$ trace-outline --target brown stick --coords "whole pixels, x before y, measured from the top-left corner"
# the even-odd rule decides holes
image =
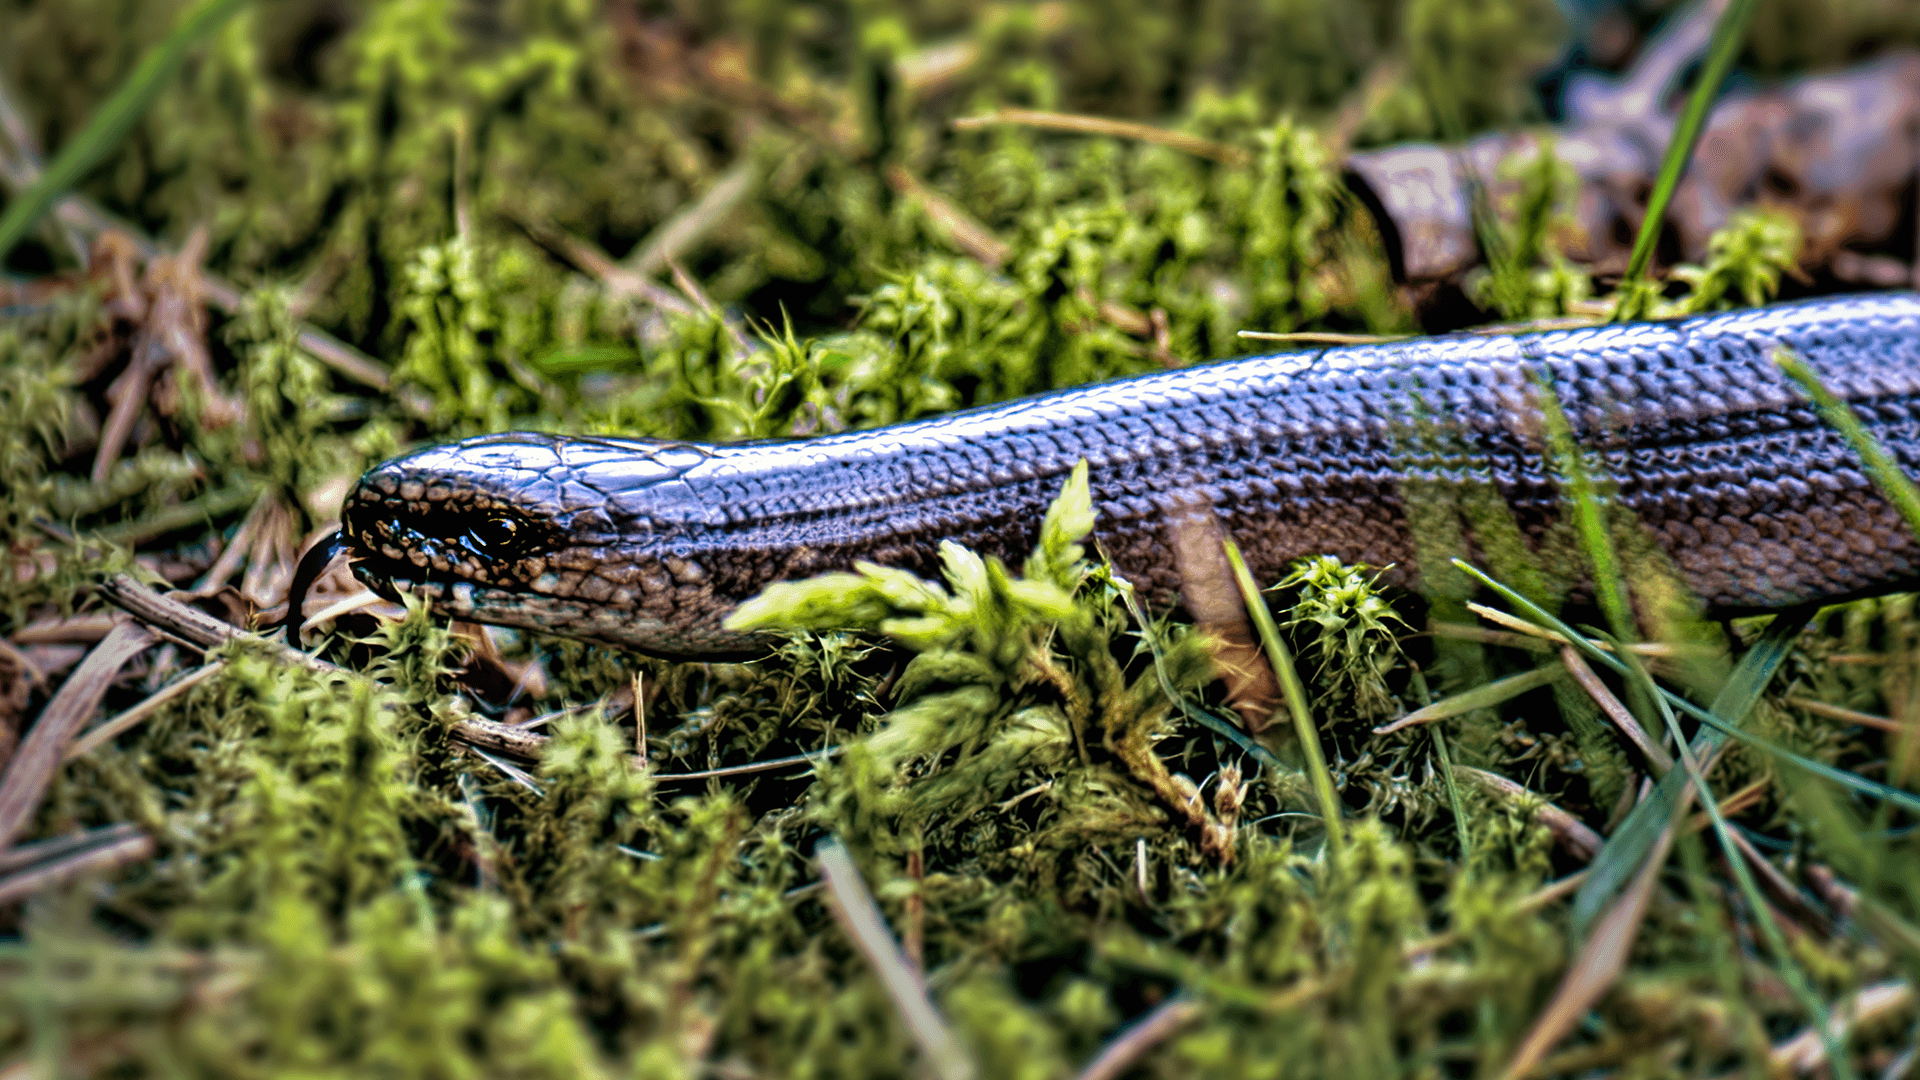
[[[0,879],[0,904],[10,903],[50,887],[87,874],[100,872],[151,857],[155,849],[155,841],[128,823],[90,831],[78,837],[63,837],[56,840],[15,848],[0,854],[20,869]]]
[[[1244,149],[1182,132],[1134,122],[1099,117],[1021,109],[1001,109],[993,113],[956,119],[950,125],[958,131],[1001,124],[1009,124],[1094,135],[1108,136],[1154,143],[1233,166],[1248,164],[1249,156]]]
[[[881,983],[909,1032],[919,1045],[929,1071],[942,1080],[973,1080],[980,1072],[965,1045],[959,1041],[931,999],[924,984],[906,958],[852,858],[837,841],[827,840],[816,845],[816,857],[827,888],[827,903],[834,916]]]
[[[103,598],[167,637],[203,652],[244,636],[245,632],[196,608],[157,593],[122,573],[101,584]],[[452,734],[474,746],[537,760],[548,738],[507,725],[481,720],[464,720],[453,725]],[[282,644],[267,644],[281,661],[322,673],[347,673],[338,667],[302,651]]]
[[[63,859],[83,850],[138,834],[138,828],[130,823],[121,823],[113,825],[31,842],[0,851],[0,874],[11,874],[33,865]]]
[[[97,709],[114,677],[126,663],[160,639],[148,626],[126,621],[116,626],[87,656],[43,711],[0,777],[0,850],[10,845],[36,811],[68,744]]]
[[[1825,915],[1808,902],[1807,898],[1778,867],[1764,857],[1739,830],[1729,830],[1729,835],[1762,887],[1784,908],[1791,912],[1793,918],[1811,925],[1823,936],[1830,938],[1835,934],[1835,929]]]
[[[667,290],[653,283],[646,275],[621,265],[589,241],[568,234],[554,226],[510,213],[506,219],[521,229],[528,238],[559,259],[598,279],[613,293],[678,315],[691,315],[696,309]]]
[[[163,596],[124,573],[114,575],[100,586],[103,598],[170,639],[203,652],[244,636],[246,631],[178,600]],[[338,672],[342,669],[301,651],[283,646],[273,646],[283,660],[321,672]]]
[[[1571,814],[1542,798],[1536,814],[1537,820],[1549,827],[1563,847],[1582,860],[1591,861],[1604,844],[1603,838]],[[1495,793],[1511,798],[1541,798],[1522,785],[1503,776],[1475,768],[1456,764],[1454,770],[1457,776],[1470,780]]]
[[[1905,725],[1893,719],[1846,708],[1797,696],[1791,696],[1785,699],[1787,704],[1797,707],[1822,718],[1898,733],[1906,730]]]
[[[163,596],[122,573],[109,579],[100,586],[104,598],[167,638],[204,652],[246,635],[245,631],[177,600]],[[471,746],[528,760],[538,760],[550,738],[520,727],[481,719],[468,719],[455,722],[450,734]],[[837,747],[822,752],[695,773],[660,775],[660,781],[717,778],[804,764],[833,755]],[[353,674],[303,651],[262,640],[280,661],[321,673]],[[635,767],[645,769],[650,766],[644,755],[633,756]]]
[[[1829,1019],[1828,1034],[1834,1042],[1843,1044],[1850,1029],[1873,1021],[1888,1014],[1907,1009],[1913,999],[1913,990],[1905,980],[1891,980],[1862,988],[1832,1011]],[[1775,1045],[1770,1056],[1775,1069],[1795,1075],[1810,1075],[1827,1064],[1826,1039],[1819,1030],[1810,1027]]]
[[[711,230],[734,215],[736,209],[752,191],[759,178],[758,169],[751,160],[745,160],[730,169],[713,183],[705,193],[673,215],[641,241],[628,257],[623,269],[644,279],[657,273],[682,257]]]
[[[1672,758],[1647,732],[1637,720],[1595,674],[1575,648],[1568,644],[1561,648],[1560,655],[1563,663],[1576,682],[1600,708],[1626,738],[1638,748],[1646,761],[1651,764],[1662,774],[1674,767]]]
[[[248,635],[245,631],[186,604],[153,591],[125,574],[118,574],[100,585],[103,597],[164,637],[203,652]],[[471,746],[528,760],[538,760],[550,738],[517,726],[480,719],[468,719],[455,722],[450,734]],[[836,755],[838,746],[791,757],[683,774],[655,774],[659,781],[680,781],[726,777],[812,763]],[[322,673],[351,675],[355,674],[298,649],[260,639],[280,661]],[[645,770],[651,766],[643,753],[631,757],[635,767]]]
[[[916,176],[903,166],[897,164],[890,167],[886,174],[887,183],[897,193],[916,202],[927,217],[953,244],[975,260],[991,269],[999,269],[1012,254],[1009,245],[957,204],[929,188]]]
[[[1077,1080],[1113,1080],[1123,1074],[1146,1052],[1178,1031],[1200,1015],[1201,1007],[1197,1001],[1182,997],[1176,997],[1163,1003],[1143,1018],[1121,1031],[1079,1074]]]
[[[83,756],[142,722],[165,705],[186,692],[199,683],[215,675],[224,668],[224,664],[217,661],[202,666],[181,677],[120,714],[94,727],[69,745],[62,760],[71,761]]]

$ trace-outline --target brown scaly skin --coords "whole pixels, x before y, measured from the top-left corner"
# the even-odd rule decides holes
[[[1471,553],[1488,546],[1488,512],[1512,522],[1534,559],[1553,571],[1563,543],[1562,494],[1542,432],[1540,385],[1551,386],[1592,466],[1695,595],[1716,613],[1770,608],[1889,589],[1920,575],[1920,546],[1874,487],[1841,435],[1827,428],[1774,362],[1782,346],[1801,356],[1911,473],[1920,472],[1920,297],[1893,293],[1790,304],[1682,321],[1499,337],[1467,335],[1240,360],[1093,386],[929,420],[809,440],[720,446],[509,433],[427,448],[370,469],[345,501],[342,534],[360,578],[386,593],[415,589],[455,617],[527,628],[685,658],[753,654],[764,641],[723,626],[729,612],[769,584],[873,562],[932,573],[942,538],[1014,561],[1030,548],[1045,510],[1076,461],[1089,461],[1099,543],[1152,601],[1172,602],[1181,586],[1167,530],[1178,515],[1209,507],[1263,580],[1277,579],[1294,559],[1319,553],[1393,569],[1388,580],[1418,586],[1418,568],[1457,535]]]

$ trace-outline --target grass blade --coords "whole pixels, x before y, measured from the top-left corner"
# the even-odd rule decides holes
[[[1655,704],[1678,749],[1681,765],[1686,777],[1706,809],[1737,884],[1755,918],[1785,982],[1811,1018],[1838,1079],[1851,1080],[1851,1065],[1841,1052],[1830,1024],[1828,1006],[1814,991],[1792,954],[1767,900],[1761,895],[1741,845],[1737,843],[1707,782],[1701,760],[1688,743],[1673,712],[1642,664],[1633,658],[1628,660],[1631,676]],[[1677,806],[1684,808],[1687,795],[1683,792]]]
[[[1685,770],[1670,770],[1611,836],[1573,904],[1572,925],[1576,937],[1581,934],[1619,886],[1630,877],[1673,815],[1691,795]],[[1792,643],[1811,618],[1812,608],[1801,608],[1778,614],[1758,643],[1748,651],[1708,710],[1687,709],[1704,723],[1720,720],[1718,714],[1741,720],[1756,702],[1789,653]],[[1698,732],[1690,750],[1710,764],[1732,726],[1722,722]],[[1658,697],[1662,703],[1684,702],[1663,690]]]
[[[1389,734],[1411,726],[1452,718],[1483,708],[1491,707],[1548,684],[1564,673],[1558,665],[1549,664],[1533,670],[1505,677],[1429,704],[1385,725],[1374,728],[1374,734]]]
[[[1574,906],[1575,933],[1598,917],[1594,932],[1554,1002],[1531,1033],[1515,1065],[1529,1067],[1566,1029],[1565,1010],[1591,1003],[1618,972],[1601,960],[1606,951],[1631,942],[1620,935],[1624,926],[1636,925],[1644,903],[1643,886],[1656,872],[1672,839],[1672,826],[1696,792],[1706,806],[1741,891],[1754,912],[1785,981],[1828,1043],[1825,1049],[1839,1076],[1851,1076],[1850,1068],[1828,1034],[1828,1010],[1796,964],[1705,779],[1703,761],[1730,736],[1752,743],[1817,774],[1857,785],[1885,787],[1800,756],[1729,724],[1715,713],[1744,716],[1788,655],[1792,641],[1812,615],[1811,607],[1783,613],[1742,661],[1701,721],[1708,726],[1689,746],[1670,706],[1675,697],[1656,685],[1635,658],[1616,643],[1613,664],[1635,682],[1657,708],[1678,746],[1683,769],[1673,770],[1618,830],[1597,858]],[[1586,646],[1597,656],[1607,656],[1594,643],[1554,620],[1551,628]],[[1919,807],[1920,798],[1889,788],[1886,797]],[[1631,874],[1634,884],[1619,898],[1603,883],[1625,881]],[[1601,918],[1599,908],[1609,902],[1613,906]]]
[[[1751,669],[1744,667],[1735,670],[1710,707],[1705,708],[1663,689],[1660,694],[1676,708],[1706,723],[1728,723],[1721,719],[1736,702],[1740,716],[1751,707],[1786,656],[1794,636],[1810,622],[1819,605],[1809,604],[1778,613],[1761,640],[1749,650],[1748,657],[1765,656]],[[1527,616],[1581,650],[1588,658],[1623,676],[1629,670],[1618,658],[1514,590],[1457,558],[1454,565],[1507,600]],[[1709,736],[1704,732],[1695,740]]]
[[[1885,801],[1914,813],[1920,813],[1920,797],[1910,792],[1808,758],[1767,739],[1729,724],[1717,717],[1710,716],[1701,721],[1716,731],[1723,739],[1728,737],[1754,747],[1804,771]]]
[[[1265,747],[1256,742],[1242,729],[1231,721],[1214,714],[1203,705],[1195,704],[1175,686],[1166,668],[1163,650],[1144,611],[1141,607],[1131,585],[1111,573],[1111,565],[1107,562],[1107,584],[1114,590],[1140,630],[1141,636],[1153,661],[1156,677],[1164,695],[1185,716],[1223,738],[1273,772],[1275,777],[1290,775],[1294,772]]]
[[[1307,761],[1307,769],[1319,801],[1327,832],[1331,865],[1339,865],[1337,857],[1344,849],[1341,809],[1326,763],[1318,732],[1313,723],[1305,693],[1292,660],[1257,584],[1253,578],[1237,545],[1228,539],[1223,546],[1248,610],[1279,679]]]
[[[36,183],[13,200],[0,215],[0,259],[4,259],[55,201],[105,158],[145,110],[190,49],[237,11],[247,0],[206,0],[189,13],[168,37],[148,53],[74,138],[65,144]]]
[[[1906,475],[1898,463],[1864,426],[1846,403],[1840,400],[1820,382],[1818,377],[1802,359],[1784,348],[1775,353],[1775,361],[1808,395],[1827,424],[1838,430],[1860,456],[1876,485],[1902,516],[1916,536],[1920,536],[1920,491]]]
[[[1756,747],[1801,770],[1905,808],[1920,811],[1920,796],[1810,759],[1740,728],[1731,718],[1744,718],[1789,654],[1792,643],[1817,609],[1810,605],[1780,613],[1737,667],[1710,707],[1704,709],[1664,689],[1656,687],[1658,704],[1684,711],[1704,724],[1692,743],[1693,751],[1708,763],[1727,739],[1732,738]],[[1573,908],[1574,936],[1579,937],[1604,904],[1636,870],[1639,857],[1652,847],[1665,821],[1662,809],[1681,799],[1684,777],[1676,770],[1663,778],[1649,798],[1643,801],[1614,832]],[[1632,668],[1520,596],[1471,567],[1462,568],[1612,670],[1630,676]]]
[[[1467,816],[1443,726],[1435,726],[1431,732],[1450,808],[1453,814],[1460,848],[1460,861],[1462,865],[1470,865],[1472,848]],[[1422,711],[1433,704],[1426,679],[1418,665],[1411,665],[1411,684]]]
[[[1620,567],[1608,534],[1604,509],[1591,475],[1585,467],[1570,426],[1551,387],[1536,372],[1536,393],[1555,466],[1567,488],[1576,529],[1592,570],[1594,595],[1616,639],[1631,641],[1631,615]]]
[[[1460,861],[1463,866],[1471,866],[1472,846],[1467,815],[1460,792],[1444,729],[1436,727],[1431,733],[1441,768],[1441,773],[1450,808],[1455,822],[1457,837],[1460,847]]]
[[[1761,638],[1744,657],[1706,710],[1660,687],[1658,699],[1695,717],[1707,726],[1696,735],[1692,750],[1708,763],[1730,734],[1752,742],[1758,738],[1739,731],[1737,724],[1756,703],[1789,654],[1792,643],[1812,617],[1817,607],[1808,605],[1778,613]],[[1651,795],[1637,806],[1609,839],[1575,901],[1572,922],[1575,938],[1582,937],[1614,894],[1633,876],[1666,827],[1687,783],[1682,770],[1672,770],[1660,781]],[[1625,676],[1631,669],[1617,657],[1515,591],[1456,558],[1454,565],[1503,597],[1525,616],[1562,635],[1591,660]],[[1850,786],[1872,783],[1846,774]],[[1798,759],[1818,771],[1827,768],[1805,759]],[[1773,748],[1790,759],[1799,757],[1777,747]]]
[[[1624,277],[1619,285],[1614,320],[1621,321],[1642,317],[1647,296],[1640,286],[1645,276],[1671,200],[1701,132],[1711,106],[1739,50],[1758,0],[1730,0],[1715,26],[1704,67],[1668,143]]]
[[[1543,1058],[1587,1013],[1623,971],[1650,895],[1676,831],[1666,826],[1657,833],[1658,850],[1637,873],[1631,885],[1612,906],[1568,968],[1566,975],[1501,1075],[1510,1080],[1528,1075]]]
[[[1555,468],[1567,492],[1576,533],[1590,568],[1594,594],[1615,640],[1627,646],[1634,642],[1637,630],[1622,564],[1612,541],[1606,502],[1602,498],[1569,423],[1542,370],[1535,371],[1536,395]],[[1622,734],[1640,747],[1647,761],[1662,775],[1671,767],[1658,747],[1658,737],[1648,716],[1649,707],[1635,692],[1629,717],[1613,717]],[[1577,678],[1578,655],[1574,652],[1569,670]],[[1601,693],[1594,698],[1604,708],[1609,696]]]

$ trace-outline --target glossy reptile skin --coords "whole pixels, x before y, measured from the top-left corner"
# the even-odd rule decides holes
[[[1884,294],[1788,304],[1684,321],[1505,336],[1458,336],[1238,360],[1103,384],[892,427],[807,440],[718,446],[524,434],[486,436],[417,451],[369,470],[344,503],[343,536],[361,578],[382,591],[423,590],[439,609],[464,619],[533,628],[677,657],[750,654],[762,643],[722,627],[730,610],[768,585],[870,561],[932,572],[942,538],[1015,560],[1029,549],[1044,511],[1077,461],[1090,462],[1099,541],[1120,570],[1160,603],[1178,599],[1180,582],[1169,522],[1200,507],[1243,547],[1257,576],[1272,581],[1296,558],[1321,553],[1393,569],[1393,580],[1417,585],[1412,507],[1423,539],[1478,550],[1470,492],[1494,492],[1536,554],[1560,544],[1563,497],[1543,441],[1537,379],[1551,385],[1579,441],[1693,592],[1715,611],[1764,608],[1886,589],[1917,577],[1920,549],[1839,435],[1827,428],[1775,364],[1778,347],[1797,351],[1912,473],[1920,470],[1920,296]]]

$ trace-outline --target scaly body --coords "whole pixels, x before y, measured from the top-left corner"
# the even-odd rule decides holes
[[[717,445],[519,434],[488,436],[421,450],[370,469],[345,502],[342,531],[361,578],[383,590],[424,589],[437,607],[461,618],[526,627],[677,656],[741,654],[761,643],[722,627],[726,614],[767,585],[869,561],[930,571],[942,538],[1012,559],[1024,554],[1064,477],[1081,458],[1090,463],[1098,540],[1120,569],[1161,602],[1179,595],[1169,521],[1199,507],[1240,543],[1257,575],[1272,580],[1295,558],[1323,553],[1394,569],[1397,579],[1413,584],[1424,542],[1452,531],[1473,545],[1475,512],[1449,511],[1448,492],[1494,499],[1531,548],[1552,546],[1565,501],[1542,429],[1540,386],[1551,387],[1589,459],[1695,595],[1716,611],[1757,609],[1886,589],[1920,575],[1920,549],[1845,444],[1780,372],[1773,356],[1782,347],[1801,355],[1911,472],[1920,471],[1920,296],[1873,295],[1782,305],[1683,321],[1504,336],[1457,336],[1236,360],[1103,384],[886,428],[787,442]]]

